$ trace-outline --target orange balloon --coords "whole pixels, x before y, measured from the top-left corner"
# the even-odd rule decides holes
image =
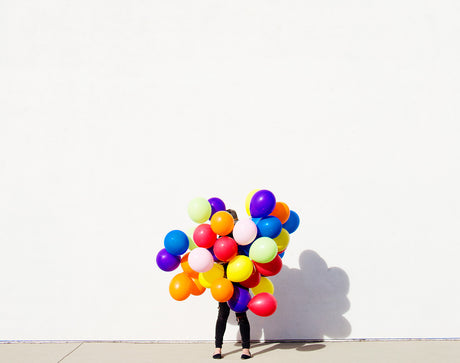
[[[234,225],[234,220],[231,214],[225,211],[217,211],[211,218],[211,229],[217,234],[221,236],[225,236],[232,232]]]
[[[192,278],[198,278],[198,272],[197,272],[191,268],[188,262],[188,259],[190,252],[187,252],[181,259],[181,266],[184,272]]]
[[[202,286],[198,279],[194,278],[192,278],[192,282],[191,293],[193,295],[198,296],[204,293],[206,289],[206,288]]]
[[[190,296],[193,282],[191,278],[184,272],[178,274],[172,278],[169,287],[169,291],[172,298],[178,301],[182,301]]]
[[[286,203],[282,202],[276,202],[275,208],[274,209],[270,216],[274,216],[278,218],[281,222],[283,225],[289,219],[290,213],[289,207],[288,207]]]
[[[233,285],[231,281],[227,279],[222,277],[214,281],[211,286],[211,293],[215,300],[219,301],[220,302],[227,302],[232,297],[234,290],[234,289]]]

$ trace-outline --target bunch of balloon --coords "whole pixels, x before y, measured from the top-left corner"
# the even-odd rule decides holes
[[[188,216],[198,225],[186,233],[179,230],[170,231],[164,239],[164,248],[158,252],[156,259],[158,267],[165,271],[172,271],[181,266],[183,271],[174,276],[170,282],[169,291],[172,298],[179,301],[185,300],[191,295],[202,295],[206,289],[210,289],[212,297],[219,302],[227,302],[230,308],[236,312],[251,311],[258,316],[270,316],[276,311],[277,302],[274,296],[274,285],[268,278],[277,274],[282,270],[282,258],[289,243],[291,234],[298,228],[300,221],[297,213],[289,209],[286,203],[276,201],[274,194],[268,190],[254,190],[246,197],[246,209],[249,217],[238,220],[226,207],[225,203],[220,198],[195,198],[188,204]]]
[[[277,306],[277,302],[274,296],[274,286],[269,277],[276,275],[281,271],[283,265],[282,258],[290,241],[290,234],[296,231],[300,223],[299,215],[290,209],[286,203],[277,201],[273,193],[268,190],[254,190],[246,197],[246,211],[252,218],[257,227],[257,238],[245,249],[248,253],[249,258],[253,261],[254,267],[254,275],[253,280],[248,282],[244,282],[243,285],[250,288],[253,295],[252,299],[248,302],[248,309],[257,315],[264,316],[271,316],[276,310]]]

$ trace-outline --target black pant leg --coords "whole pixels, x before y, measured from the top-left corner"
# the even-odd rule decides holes
[[[236,313],[236,315],[238,322],[240,330],[241,337],[242,339],[242,348],[245,349],[249,349],[250,347],[250,327],[249,320],[248,320],[246,312],[242,312],[244,313]]]
[[[230,309],[227,303],[219,303],[219,308],[218,315],[216,323],[215,336],[215,344],[216,348],[222,348],[224,334],[226,329],[226,326],[229,314],[230,313]]]

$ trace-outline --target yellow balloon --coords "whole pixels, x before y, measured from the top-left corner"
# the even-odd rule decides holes
[[[227,266],[227,277],[230,281],[235,282],[241,282],[249,278],[253,271],[253,264],[251,260],[247,256],[243,255],[238,255],[231,260],[230,260]]]
[[[267,278],[262,276],[260,281],[258,285],[250,290],[256,295],[260,293],[265,292],[272,294],[274,293],[274,286],[272,282]]]
[[[249,216],[251,215],[250,210],[250,204],[251,200],[255,193],[259,191],[261,189],[254,189],[254,190],[250,192],[246,198],[245,203],[245,207],[246,211]]]
[[[198,247],[193,240],[193,234],[197,226],[193,226],[195,227],[192,227],[186,231],[186,235],[188,236],[189,244],[189,249],[190,251]]]
[[[279,236],[273,239],[276,243],[278,248],[278,252],[284,251],[287,247],[289,243],[290,239],[290,235],[288,231],[287,230],[283,228]]]
[[[208,271],[203,273],[199,273],[199,275],[198,279],[201,285],[207,288],[210,288],[213,282],[218,279],[224,277],[224,269],[223,265],[215,263],[212,268]]]

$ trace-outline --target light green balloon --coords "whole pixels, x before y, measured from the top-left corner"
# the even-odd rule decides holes
[[[188,235],[189,245],[189,249],[190,251],[198,247],[195,243],[193,239],[193,234],[196,228],[196,227],[197,226],[189,228],[186,232],[187,237]]]
[[[278,248],[276,242],[272,238],[266,237],[261,237],[254,241],[249,250],[249,255],[250,259],[256,262],[261,263],[267,263],[273,260],[276,256],[278,252]]]
[[[190,201],[188,205],[188,215],[194,222],[199,223],[203,223],[209,219],[211,215],[212,208],[208,200],[201,197],[197,197]]]

